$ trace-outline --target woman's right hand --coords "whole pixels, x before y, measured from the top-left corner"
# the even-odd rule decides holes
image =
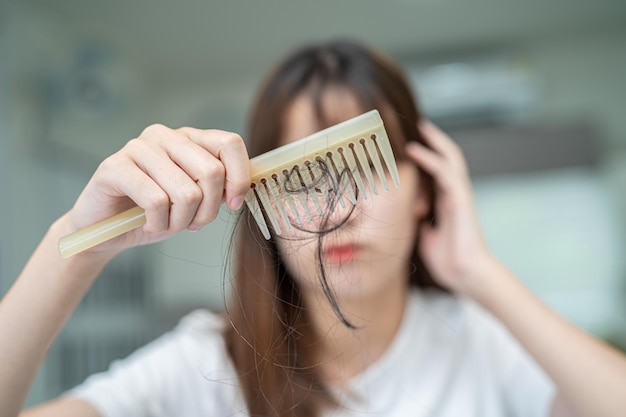
[[[250,185],[250,171],[248,154],[242,138],[238,134],[217,130],[203,130],[186,127],[173,129],[160,125],[152,125],[145,129],[138,138],[131,140],[119,151],[102,162],[70,211],[64,216],[63,221],[68,234],[96,223],[136,205],[144,209],[146,214],[146,222],[143,226],[93,248],[86,252],[114,255],[128,247],[157,242],[185,229],[196,230],[216,219],[222,200],[232,209],[240,209]]]
[[[145,129],[138,138],[131,140],[119,151],[102,162],[71,209],[52,225],[18,277],[0,302],[0,357],[3,361],[0,376],[0,416],[16,416],[23,405],[28,391],[47,352],[59,332],[107,262],[123,249],[133,246],[156,242],[185,229],[196,230],[215,219],[223,199],[231,209],[239,209],[250,186],[249,158],[242,139],[237,134],[215,130],[201,130],[189,128],[171,129],[158,124]],[[136,204],[145,210],[146,223],[142,226],[67,259],[60,258],[57,248],[58,239],[122,212]],[[42,409],[36,415],[83,415],[87,412],[83,406],[61,406]]]

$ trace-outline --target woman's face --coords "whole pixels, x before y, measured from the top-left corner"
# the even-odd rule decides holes
[[[398,162],[401,185],[398,189],[389,180],[390,190],[385,192],[380,184],[377,188],[381,190],[378,195],[368,194],[368,199],[359,198],[351,214],[352,205],[348,203],[345,208],[338,204],[328,219],[330,223],[325,229],[335,224],[343,222],[342,226],[318,239],[318,235],[305,230],[316,230],[322,220],[307,221],[306,216],[300,216],[305,223],[300,227],[282,228],[282,234],[276,241],[283,261],[291,274],[301,287],[305,295],[317,295],[325,299],[320,282],[319,261],[317,255],[319,249],[329,285],[340,302],[375,296],[394,287],[408,285],[408,276],[415,239],[418,218],[425,214],[428,206],[420,192],[418,169],[409,162]],[[305,94],[296,99],[286,114],[284,121],[282,145],[312,134],[319,129],[313,105]],[[358,104],[352,94],[329,91],[322,97],[325,114],[338,116],[332,123],[337,123],[361,114]],[[388,134],[395,134],[387,126]]]

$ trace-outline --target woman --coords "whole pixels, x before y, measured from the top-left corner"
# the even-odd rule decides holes
[[[1,416],[16,416],[48,346],[105,264],[126,247],[158,241],[184,229],[196,230],[214,219],[221,201],[239,210],[250,183],[247,151],[254,156],[376,107],[381,112],[397,158],[402,187],[344,208],[337,204],[323,216],[265,242],[245,207],[236,232],[233,298],[224,317],[198,310],[168,334],[59,399],[23,413],[30,416],[229,415],[280,416],[393,416],[616,415],[626,408],[626,361],[622,355],[563,321],[523,287],[488,251],[479,232],[466,165],[459,149],[443,132],[421,119],[401,71],[392,61],[353,42],[336,42],[304,48],[287,58],[268,78],[253,109],[247,150],[241,138],[229,132],[152,126],[102,163],[71,210],[54,223],[0,306]],[[56,240],[60,237],[128,208],[133,202],[146,209],[147,225],[63,262],[57,255]]]

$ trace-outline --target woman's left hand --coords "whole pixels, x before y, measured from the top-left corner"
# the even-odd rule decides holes
[[[485,288],[482,278],[486,276],[483,272],[490,261],[491,257],[483,238],[473,201],[472,190],[467,165],[461,150],[448,135],[429,122],[422,122],[419,127],[421,133],[429,148],[417,142],[410,142],[406,148],[408,156],[419,166],[433,177],[435,185],[435,222],[421,221],[418,249],[424,264],[439,283],[453,291],[475,297],[479,288]]]

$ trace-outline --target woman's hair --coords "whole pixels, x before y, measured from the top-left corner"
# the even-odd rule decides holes
[[[336,403],[320,376],[312,354],[320,340],[311,327],[308,313],[303,307],[300,289],[282,261],[274,238],[265,241],[248,209],[244,208],[235,231],[234,254],[237,262],[233,271],[234,283],[228,310],[231,323],[224,331],[226,345],[237,372],[248,410],[252,416],[318,416],[323,408]],[[284,117],[297,97],[309,97],[317,116],[320,129],[326,127],[333,117],[325,112],[322,102],[323,93],[338,88],[353,95],[364,111],[378,109],[386,126],[397,160],[405,159],[404,144],[408,141],[423,141],[417,127],[420,116],[410,88],[401,69],[390,59],[353,41],[336,41],[305,47],[294,52],[273,71],[263,85],[252,108],[247,137],[249,155],[253,157],[277,147],[284,134]],[[437,287],[414,250],[409,284],[420,287]],[[420,170],[422,192],[432,201],[433,183],[429,176]]]

